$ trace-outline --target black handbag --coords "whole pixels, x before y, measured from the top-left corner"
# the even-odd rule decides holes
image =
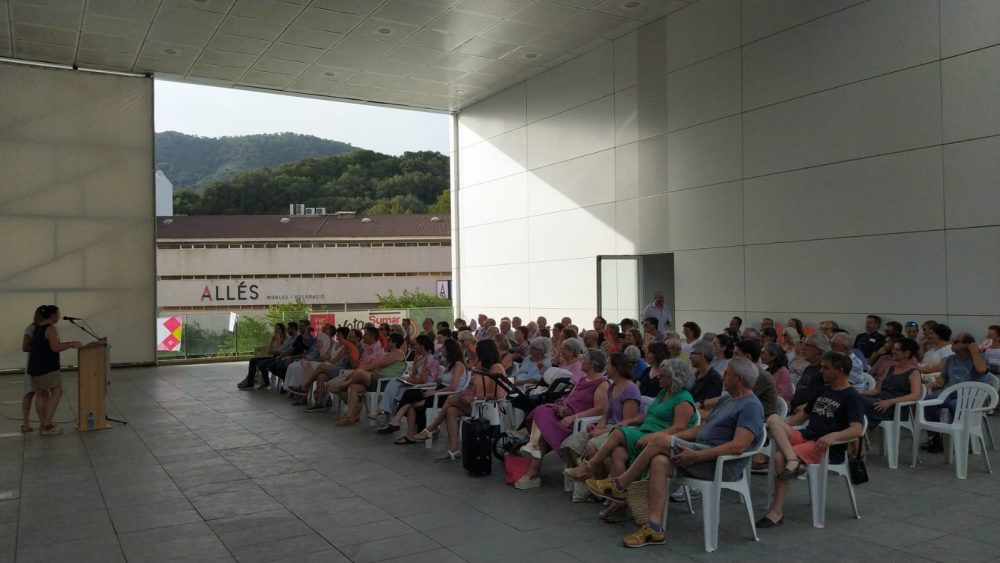
[[[865,462],[865,457],[867,446],[867,437],[863,437],[858,440],[858,447],[856,455],[852,456],[848,455],[849,477],[852,484],[857,485],[863,484],[869,481],[868,471]]]

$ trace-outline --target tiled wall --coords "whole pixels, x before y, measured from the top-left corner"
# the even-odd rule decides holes
[[[755,322],[763,316],[835,319],[856,331],[869,311],[900,320],[940,319],[983,336],[986,325],[1000,321],[1000,55],[1000,2],[989,0],[704,0],[464,110],[459,116],[461,297],[463,313],[568,314],[588,324],[596,308],[596,254],[675,253],[677,317],[718,330],[734,312]]]

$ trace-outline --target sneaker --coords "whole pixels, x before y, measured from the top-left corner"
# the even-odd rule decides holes
[[[651,529],[648,524],[644,524],[637,530],[623,539],[623,543],[626,547],[635,548],[643,547],[649,545],[661,545],[665,543],[665,536],[664,532],[657,532]]]
[[[519,451],[521,455],[527,457],[531,457],[535,459],[542,459],[542,455],[540,449],[536,447],[531,447],[530,444],[526,444],[521,447]]]
[[[540,487],[540,477],[529,478],[528,476],[525,476],[520,479],[514,484],[515,489],[521,490],[534,489]]]
[[[313,405],[308,407],[304,410],[307,412],[313,413],[318,412],[322,412],[326,410],[325,406],[320,404],[315,404]]]
[[[767,474],[769,469],[769,462],[761,462],[759,463],[755,462],[751,464],[751,474]]]
[[[619,491],[615,486],[612,479],[588,479],[585,483],[590,492],[596,496],[610,500],[624,501],[626,497],[625,491]]]
[[[692,489],[682,486],[670,495],[670,502],[686,502],[688,497],[685,494],[685,490],[689,491],[691,501],[700,499],[702,495],[700,490]]]

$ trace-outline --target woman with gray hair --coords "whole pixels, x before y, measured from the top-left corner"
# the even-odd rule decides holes
[[[565,475],[575,480],[584,480],[592,475],[596,466],[610,457],[611,463],[610,475],[621,475],[631,465],[651,439],[652,433],[661,432],[671,435],[693,426],[699,421],[690,390],[696,379],[688,364],[676,358],[662,361],[658,367],[661,390],[644,414],[625,420],[612,432],[604,446],[590,459],[573,468],[564,471]]]
[[[517,385],[538,385],[542,380],[542,376],[548,368],[552,367],[552,363],[548,356],[548,352],[551,345],[550,340],[544,337],[536,337],[529,342],[529,355],[523,359],[515,375],[515,379],[514,383]]]
[[[586,360],[583,364],[584,377],[574,384],[573,389],[561,404],[544,404],[531,411],[526,419],[531,425],[529,441],[520,450],[521,455],[533,458],[528,472],[513,485],[518,489],[532,489],[540,486],[541,460],[549,450],[556,450],[561,457],[565,454],[559,449],[564,440],[571,435],[576,419],[603,414],[607,402],[609,382],[604,376],[607,355],[601,350],[593,349],[584,352]],[[564,344],[574,339],[568,339]]]
[[[581,338],[569,338],[562,341],[559,351],[559,358],[558,365],[571,373],[571,381],[575,384],[581,380],[586,375],[582,366],[582,362],[587,356],[587,349]]]

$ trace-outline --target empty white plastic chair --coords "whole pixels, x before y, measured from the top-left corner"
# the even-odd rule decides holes
[[[721,456],[716,459],[714,479],[710,481],[696,479],[688,477],[674,479],[676,483],[682,486],[697,489],[702,493],[701,502],[703,515],[704,543],[706,553],[717,551],[719,516],[721,492],[726,489],[738,492],[741,496],[746,509],[754,541],[759,541],[756,529],[750,493],[749,480],[749,458],[746,467],[737,481],[726,481],[722,479],[724,463],[727,461],[748,458],[760,453],[767,438],[767,430],[765,426],[763,436],[758,447],[752,450],[739,455]],[[666,522],[668,502],[664,504],[663,522]],[[688,495],[689,508],[691,502]]]
[[[985,444],[984,431],[985,414],[997,406],[998,393],[990,384],[975,382],[963,382],[946,388],[936,399],[919,401],[916,406],[918,429],[949,435],[952,452],[954,456],[957,478],[964,480],[967,476],[969,449],[972,445],[975,454],[982,453],[987,471],[992,473]],[[956,395],[955,411],[950,422],[934,422],[925,420],[924,406],[943,405],[951,395]]]

